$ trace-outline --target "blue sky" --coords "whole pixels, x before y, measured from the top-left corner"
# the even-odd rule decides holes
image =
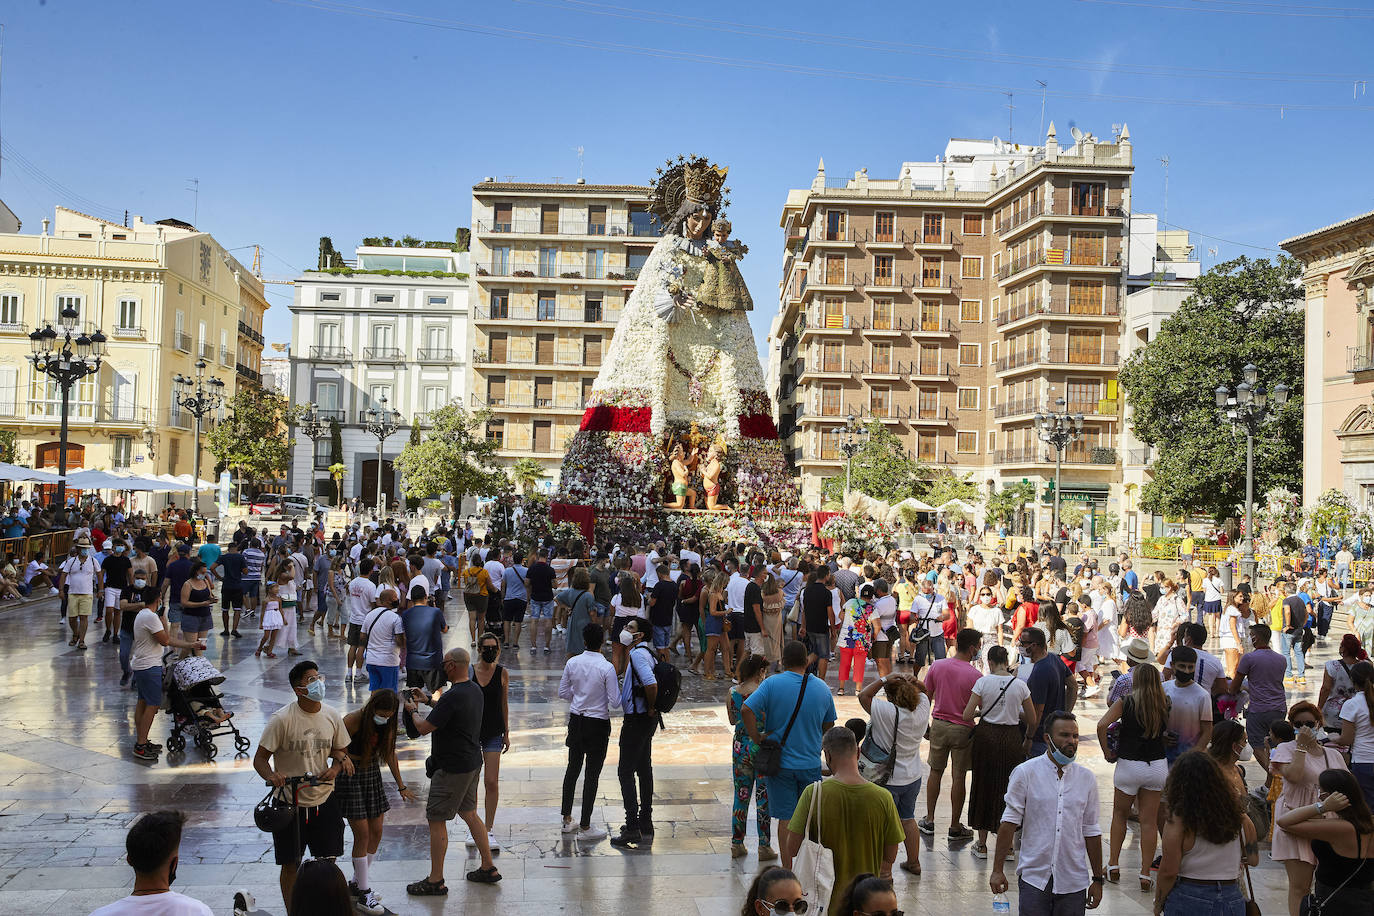
[[[1113,123],[1129,123],[1136,152],[1135,211],[1162,211],[1165,156],[1169,157],[1168,222],[1193,231],[1205,265],[1240,254],[1263,255],[1281,239],[1373,208],[1374,96],[1363,93],[1374,10],[1267,0],[1046,0],[1040,3],[787,2],[665,4],[644,0],[488,0],[479,4],[406,0],[239,0],[217,4],[131,0],[8,0],[0,10],[4,31],[0,132],[4,144],[0,194],[33,232],[58,203],[104,215],[194,218],[189,178],[200,179],[198,224],[230,248],[262,243],[267,275],[286,276],[313,265],[320,235],[347,251],[367,234],[445,238],[470,221],[470,187],[487,175],[539,181],[576,179],[581,145],[588,182],[647,182],[665,157],[697,151],[731,167],[734,232],[752,248],[743,265],[758,307],[753,324],[761,341],[774,311],[782,251],[777,219],[788,188],[807,186],[822,155],[832,178],[866,166],[874,177],[892,177],[903,159],[933,160],[951,135],[1039,141],[1043,79],[1046,119],[1109,136]],[[288,340],[290,287],[272,286],[267,333],[271,341]],[[15,154],[42,172],[41,178],[19,167]]]

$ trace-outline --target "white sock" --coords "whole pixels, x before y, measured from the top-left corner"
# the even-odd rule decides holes
[[[376,857],[376,853],[371,853],[373,854],[368,854],[367,858],[369,867],[374,862]]]
[[[355,883],[360,890],[367,890],[371,888],[368,882],[368,872],[369,858],[366,856],[362,857],[353,857],[352,861]]]

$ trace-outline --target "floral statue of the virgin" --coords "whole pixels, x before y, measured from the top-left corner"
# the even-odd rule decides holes
[[[796,511],[799,500],[783,457],[748,316],[753,302],[735,264],[747,249],[729,240],[729,225],[723,219],[726,171],[701,158],[680,158],[659,175],[651,208],[664,233],[650,254],[625,305],[604,362],[590,394],[580,426],[565,457],[560,481],[563,501],[591,505],[606,513],[644,513],[675,502],[675,489],[686,485],[671,473],[671,455],[680,444],[693,475],[689,486],[709,497],[714,509],[737,508],[747,511]],[[711,465],[702,443],[708,443],[723,466]],[[696,479],[702,470],[721,471],[715,481]]]

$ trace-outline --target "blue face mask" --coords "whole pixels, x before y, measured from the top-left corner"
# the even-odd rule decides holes
[[[1065,754],[1051,741],[1047,740],[1049,753],[1053,761],[1060,767],[1067,767],[1074,759],[1074,755]]]
[[[379,727],[385,727],[392,719],[388,716],[384,716],[374,715],[373,718],[374,724]]]
[[[321,678],[309,683],[306,687],[306,697],[316,702],[321,702],[325,696],[325,681]]]

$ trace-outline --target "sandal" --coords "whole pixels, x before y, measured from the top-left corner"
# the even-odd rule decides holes
[[[1119,865],[1108,865],[1106,869],[1106,877],[1109,882],[1116,883],[1120,881],[1120,869]]]
[[[1155,879],[1153,875],[1147,874],[1139,874],[1140,888],[1142,892],[1149,892],[1154,889]]]
[[[900,863],[900,868],[905,871],[914,875],[921,875],[921,867],[919,863],[914,863],[909,860],[907,860]]]
[[[489,868],[479,868],[467,873],[466,878],[470,882],[493,884],[499,882],[502,878],[502,876],[494,865]]]
[[[409,884],[406,888],[407,894],[418,896],[442,896],[448,894],[448,889],[445,884],[441,882],[438,883],[432,882],[427,878],[420,881]]]

